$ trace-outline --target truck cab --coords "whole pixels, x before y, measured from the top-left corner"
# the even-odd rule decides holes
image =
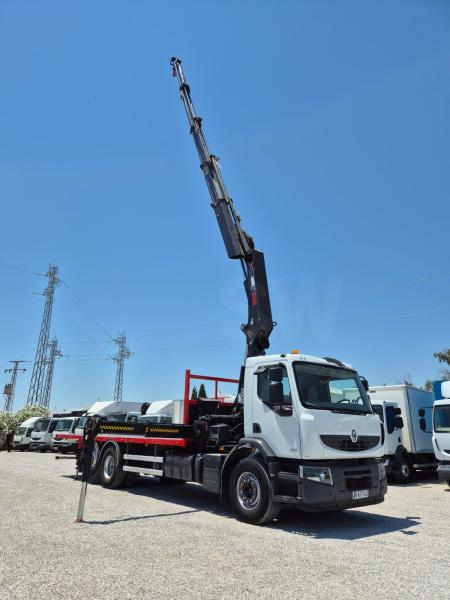
[[[434,394],[429,391],[406,384],[395,385],[377,386],[370,387],[370,394],[372,405],[381,407],[378,411],[382,412],[384,419],[385,447],[385,455],[388,462],[388,470],[396,481],[400,483],[409,483],[416,471],[436,471],[437,463],[434,454],[432,440],[432,411],[434,400]]]
[[[12,448],[17,449],[23,451],[29,449],[31,441],[31,435],[35,424],[39,419],[39,417],[31,417],[23,422],[15,431],[12,443]]]
[[[387,475],[392,477],[396,482],[405,483],[409,481],[411,477],[411,470],[409,461],[407,457],[407,452],[404,446],[402,430],[403,426],[403,420],[401,416],[401,411],[396,402],[379,400],[375,401],[372,400],[372,407],[374,411],[379,417],[382,425],[384,438],[384,462]]]
[[[38,450],[42,452],[52,449],[52,443],[53,433],[59,420],[59,417],[45,417],[37,420],[34,426],[31,436],[30,450]]]
[[[306,510],[319,510],[351,506],[355,500],[370,503],[382,501],[386,490],[386,475],[381,459],[383,452],[382,432],[379,418],[373,411],[363,381],[351,365],[332,359],[325,359],[294,353],[250,358],[246,360],[244,391],[244,438],[240,443],[251,443],[279,463],[271,468],[274,472],[291,473],[291,483],[298,474],[299,490],[294,494],[299,508]],[[289,485],[281,485],[282,495],[288,494]]]
[[[436,401],[433,408],[433,445],[436,458],[439,461],[438,466],[438,476],[440,480],[446,482],[450,487],[450,382],[446,381],[441,384],[441,392],[444,399]]]
[[[70,451],[75,452],[77,445],[77,440],[69,436],[74,433],[80,419],[80,417],[70,416],[59,419],[53,432],[51,446],[53,450],[62,452],[63,453]]]

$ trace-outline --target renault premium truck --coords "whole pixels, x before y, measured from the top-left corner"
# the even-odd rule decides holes
[[[434,455],[432,436],[432,415],[434,396],[432,392],[408,385],[376,386],[370,388],[370,396],[373,409],[379,416],[383,426],[384,444],[384,456],[387,473],[396,481],[400,483],[406,483],[410,482],[415,471],[435,471],[437,467],[437,462]]]
[[[445,481],[450,487],[450,381],[446,381],[441,384],[441,390],[442,400],[438,400],[434,403],[433,414],[433,444],[435,456],[438,461],[438,476],[440,481]]]
[[[164,483],[196,482],[230,503],[240,518],[249,523],[261,524],[271,521],[283,507],[290,506],[309,511],[336,510],[363,506],[382,502],[386,491],[381,425],[378,417],[373,411],[367,393],[367,383],[351,365],[334,358],[320,358],[294,351],[266,355],[273,323],[263,252],[256,249],[253,239],[245,232],[222,177],[217,156],[210,153],[202,129],[202,119],[196,115],[180,60],[174,57],[171,61],[173,76],[177,78],[182,100],[210,195],[211,202],[229,258],[239,261],[242,269],[248,312],[247,322],[240,327],[246,340],[245,357],[238,380],[196,375],[186,372],[181,422],[168,424],[120,423],[105,419],[97,425],[91,474],[107,488],[117,488],[139,474],[157,477]],[[192,378],[213,381],[216,387],[224,382],[236,382],[237,392],[234,401],[190,399],[190,382]],[[83,464],[81,452],[78,467]],[[254,211],[260,210],[255,202]]]

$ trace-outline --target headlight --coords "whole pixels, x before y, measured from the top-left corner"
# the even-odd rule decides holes
[[[381,462],[379,462],[378,465],[379,470],[379,474],[380,480],[386,478],[386,473],[385,464]]]
[[[309,480],[324,484],[333,485],[331,470],[327,467],[299,466],[299,472],[300,478]]]

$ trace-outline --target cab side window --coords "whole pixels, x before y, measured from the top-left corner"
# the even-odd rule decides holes
[[[393,433],[395,429],[395,416],[394,407],[392,406],[386,406],[386,424],[387,430],[389,434]]]
[[[281,383],[282,389],[281,402],[276,405],[271,405],[271,397],[270,390],[271,386],[275,386],[280,385],[280,382],[271,381],[269,378],[269,369],[267,369],[257,375],[257,390],[258,398],[265,404],[278,413],[283,416],[287,416],[292,414],[292,398],[290,385],[286,367],[282,365],[282,379]]]

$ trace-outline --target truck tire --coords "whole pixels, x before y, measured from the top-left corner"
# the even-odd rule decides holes
[[[412,465],[407,454],[403,453],[400,457],[398,467],[399,465],[399,470],[394,476],[394,480],[398,483],[405,484],[411,482],[413,473]]]
[[[122,462],[120,452],[121,451],[112,446],[107,448],[101,457],[99,469],[99,478],[103,487],[111,489],[116,489],[121,487],[125,481],[126,475],[122,468]]]
[[[274,501],[269,478],[264,466],[257,460],[253,458],[245,458],[238,463],[231,474],[229,488],[229,495],[233,506],[238,514],[240,519],[246,522],[256,524],[262,524],[270,522],[277,517],[280,511],[280,504]]]

